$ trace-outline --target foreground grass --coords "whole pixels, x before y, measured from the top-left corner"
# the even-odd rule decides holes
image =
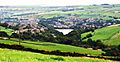
[[[35,53],[22,51],[13,50],[7,49],[1,49],[0,47],[0,62],[114,62],[109,60],[95,59],[86,58],[76,57],[65,57],[61,56],[47,55]]]
[[[50,51],[59,50],[63,52],[74,52],[83,54],[96,55],[100,55],[101,53],[105,53],[104,52],[100,50],[96,50],[88,49],[80,47],[73,46],[61,44],[52,43],[48,42],[42,42],[38,41],[40,42],[37,42],[33,41],[35,42],[29,41],[23,41],[22,40],[21,45],[27,48],[31,48],[36,49]],[[18,44],[18,42],[11,40],[0,40],[0,43],[9,44]]]

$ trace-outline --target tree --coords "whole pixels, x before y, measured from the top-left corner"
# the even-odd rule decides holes
[[[119,46],[108,47],[104,50],[106,53],[102,55],[113,56],[114,56],[119,58],[120,56],[120,44]]]
[[[88,44],[91,45],[93,44],[93,41],[90,37],[87,41]]]
[[[2,31],[0,31],[0,37],[9,37],[9,36],[6,32]]]
[[[65,36],[59,36],[56,38],[59,43],[63,44],[67,44],[71,45],[72,44],[72,40],[69,38]]]
[[[19,35],[16,33],[11,33],[13,34],[9,37],[14,38],[19,38]]]
[[[91,33],[89,34],[87,34],[86,37],[88,38],[93,36]]]
[[[32,39],[32,34],[30,30],[26,31],[28,32],[20,32],[19,36],[20,34],[20,39],[24,40],[28,40]]]
[[[68,38],[71,38],[71,40],[80,41],[82,41],[81,36],[81,32],[80,32],[76,30],[73,31],[66,35]]]

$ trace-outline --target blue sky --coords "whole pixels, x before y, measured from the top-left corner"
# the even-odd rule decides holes
[[[0,0],[0,5],[7,6],[17,6],[15,5],[20,6],[25,5],[26,6],[30,6],[28,5],[33,6],[31,5],[36,6],[60,6],[73,5],[85,5],[98,4],[108,3],[111,4],[119,4],[120,2],[120,0]]]

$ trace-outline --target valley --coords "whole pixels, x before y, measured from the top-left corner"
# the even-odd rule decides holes
[[[53,6],[49,7],[35,6],[0,6],[0,62],[119,62],[120,56],[120,4],[102,4],[100,5],[83,5],[73,6]]]

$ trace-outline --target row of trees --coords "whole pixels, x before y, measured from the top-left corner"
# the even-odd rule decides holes
[[[106,53],[102,55],[110,56],[114,56],[120,58],[120,45],[116,46],[110,46],[103,49],[103,51],[107,52]]]

